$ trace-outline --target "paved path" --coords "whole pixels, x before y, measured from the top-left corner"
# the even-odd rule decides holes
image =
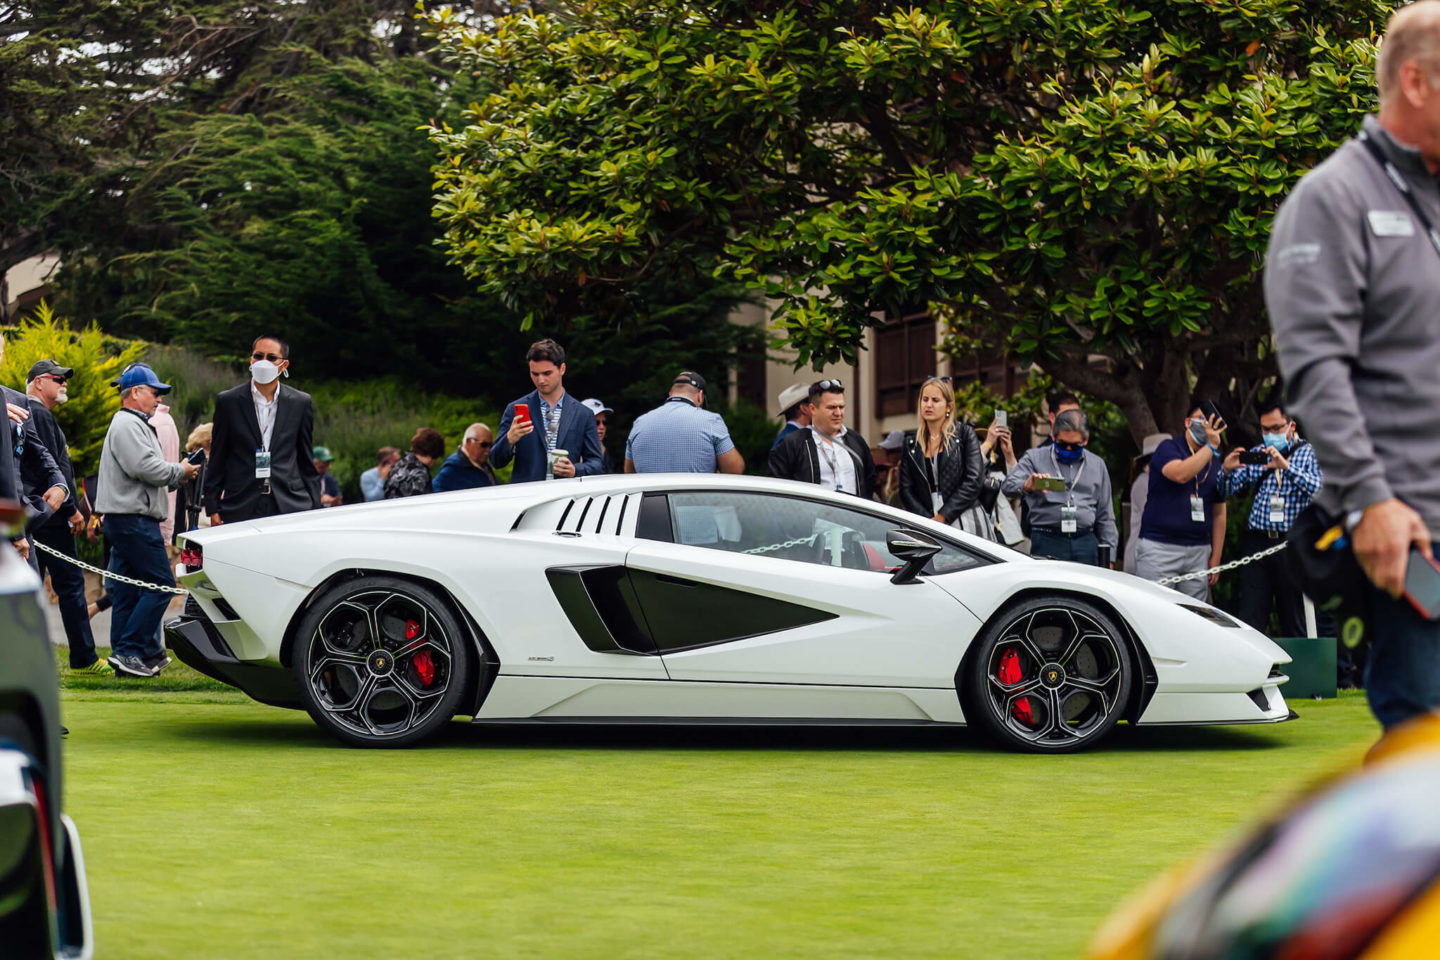
[[[47,586],[41,602],[47,622],[48,634],[52,642],[57,645],[67,645],[67,640],[59,608]],[[91,630],[97,645],[108,647],[111,627],[111,614],[108,609],[98,613],[90,622]],[[86,595],[91,601],[100,596],[99,576],[86,572]],[[167,619],[180,611],[183,605],[183,595],[172,598],[171,604],[165,615]]]

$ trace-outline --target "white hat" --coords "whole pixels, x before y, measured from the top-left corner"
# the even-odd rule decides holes
[[[599,400],[594,398],[590,398],[582,401],[582,405],[589,409],[593,414],[597,416],[602,413],[614,412],[613,409],[606,406]]]
[[[1141,452],[1141,456],[1151,456],[1162,442],[1171,438],[1170,433],[1157,433],[1145,436],[1142,442]]]
[[[809,388],[808,384],[794,384],[781,391],[778,397],[779,409],[777,416],[782,415],[793,406],[808,398]]]

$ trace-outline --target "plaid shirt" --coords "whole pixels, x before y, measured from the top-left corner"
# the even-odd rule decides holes
[[[1222,496],[1228,499],[1257,487],[1248,520],[1248,528],[1259,531],[1273,530],[1281,532],[1288,531],[1301,511],[1307,507],[1322,485],[1322,474],[1312,446],[1297,439],[1285,454],[1289,462],[1289,469],[1279,471],[1267,466],[1242,465],[1235,471],[1223,474],[1219,479],[1219,488]],[[1277,523],[1270,522],[1269,499],[1278,494],[1284,502],[1284,521]],[[1255,446],[1251,450],[1264,452],[1265,446]]]

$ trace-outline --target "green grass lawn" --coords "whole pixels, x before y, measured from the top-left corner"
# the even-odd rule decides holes
[[[63,678],[69,809],[84,839],[100,958],[822,957],[1050,958],[1076,956],[1116,904],[1161,871],[1227,838],[1323,772],[1354,763],[1377,733],[1360,696],[1295,704],[1300,721],[1261,728],[1121,729],[1103,751],[1061,758],[995,753],[970,732],[724,729],[494,729],[455,724],[434,747],[408,751],[360,751],[338,746],[300,713],[260,706],[175,664],[157,682]]]

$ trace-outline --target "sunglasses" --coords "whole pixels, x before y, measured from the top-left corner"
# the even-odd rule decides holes
[[[58,385],[65,385],[67,382],[67,378],[62,376],[50,375],[41,375],[41,378],[49,379],[53,381]]]
[[[953,380],[952,376],[935,374],[927,378],[927,381],[938,381],[952,384]]]
[[[825,379],[819,381],[814,385],[816,389],[822,392],[834,391],[839,392],[843,392],[843,385],[841,379]]]
[[[492,446],[492,442],[483,441],[479,441],[475,438],[468,438],[464,443],[477,443],[482,448],[489,448]]]
[[[280,363],[284,358],[274,353],[269,354],[259,351],[252,353],[252,361],[268,360],[273,363]]]

